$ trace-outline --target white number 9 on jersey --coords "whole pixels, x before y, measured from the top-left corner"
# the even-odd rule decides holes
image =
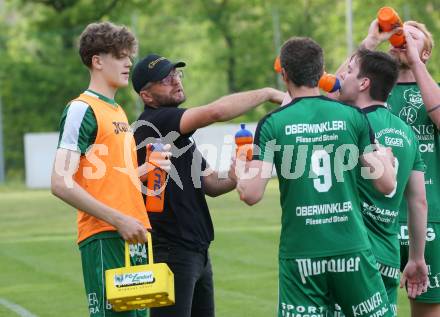
[[[317,150],[312,154],[311,159],[311,167],[312,171],[316,174],[317,178],[314,179],[313,182],[315,189],[319,192],[327,192],[331,188],[332,184],[331,168],[330,157],[326,150]]]

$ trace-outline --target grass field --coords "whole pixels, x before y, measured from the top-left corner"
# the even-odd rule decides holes
[[[0,298],[19,305],[35,315],[41,317],[61,316],[66,317],[88,316],[80,263],[79,252],[75,243],[76,235],[76,214],[71,208],[54,197],[47,191],[33,191],[16,186],[12,187],[0,187]],[[280,212],[276,182],[272,181],[269,185],[265,198],[260,204],[251,208],[240,202],[235,192],[213,199],[208,199],[216,231],[215,240],[211,248],[215,282],[216,309],[218,317],[259,317],[276,316],[277,286],[277,252],[279,233]],[[407,317],[409,309],[405,295],[402,291],[399,296],[399,317]],[[9,317],[19,316],[7,309],[0,301],[0,316]]]

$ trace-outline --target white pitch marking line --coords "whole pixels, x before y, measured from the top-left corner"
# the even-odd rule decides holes
[[[21,317],[38,317],[38,316],[33,314],[21,306],[12,302],[9,301],[3,298],[0,298],[0,305],[4,306],[5,307],[19,315]]]

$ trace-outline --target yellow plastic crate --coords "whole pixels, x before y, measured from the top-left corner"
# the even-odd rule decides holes
[[[166,263],[154,263],[153,257],[151,233],[147,232],[148,248],[148,264],[144,265],[130,266],[130,262],[129,247],[127,241],[125,244],[125,267],[107,270],[105,271],[107,300],[111,303],[114,311],[122,311],[146,308],[149,307],[158,307],[172,305],[175,303],[174,287],[174,276]]]

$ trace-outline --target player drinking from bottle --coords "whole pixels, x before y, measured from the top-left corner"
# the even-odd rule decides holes
[[[413,130],[385,107],[386,100],[398,77],[398,65],[394,58],[385,53],[359,49],[350,59],[346,68],[340,75],[342,87],[339,96],[339,100],[352,104],[359,108],[366,114],[377,139],[380,144],[392,147],[395,158],[395,167],[397,182],[395,190],[389,195],[385,196],[379,193],[365,180],[361,179],[359,185],[362,213],[372,247],[393,312],[397,317],[397,293],[399,282],[400,263],[398,234],[400,229],[398,221],[401,202],[404,196],[408,203],[408,227],[411,238],[408,263],[403,271],[401,285],[407,285],[408,294],[412,299],[426,291],[427,283],[427,269],[423,255],[425,244],[426,221],[427,213],[424,183],[424,176],[425,166],[419,151],[419,143]]]
[[[399,73],[397,84],[391,92],[387,100],[387,104],[392,113],[399,117],[405,122],[412,127],[418,139],[421,155],[426,165],[425,180],[426,194],[428,206],[428,218],[425,257],[429,270],[429,282],[427,291],[414,299],[410,299],[412,317],[427,317],[440,316],[440,285],[439,281],[440,271],[440,199],[439,191],[440,175],[439,159],[440,155],[440,141],[438,128],[440,124],[440,100],[436,98],[438,91],[424,65],[429,61],[434,44],[432,36],[424,24],[413,21],[406,21],[404,25],[407,45],[402,48],[391,48],[390,53],[399,61]],[[401,267],[403,268],[408,260],[409,252],[408,239],[410,235],[407,225],[407,203],[405,202],[401,205],[400,214]],[[392,33],[381,33],[376,20],[371,23],[368,34],[362,43],[365,48],[374,50],[381,42],[386,41]]]

